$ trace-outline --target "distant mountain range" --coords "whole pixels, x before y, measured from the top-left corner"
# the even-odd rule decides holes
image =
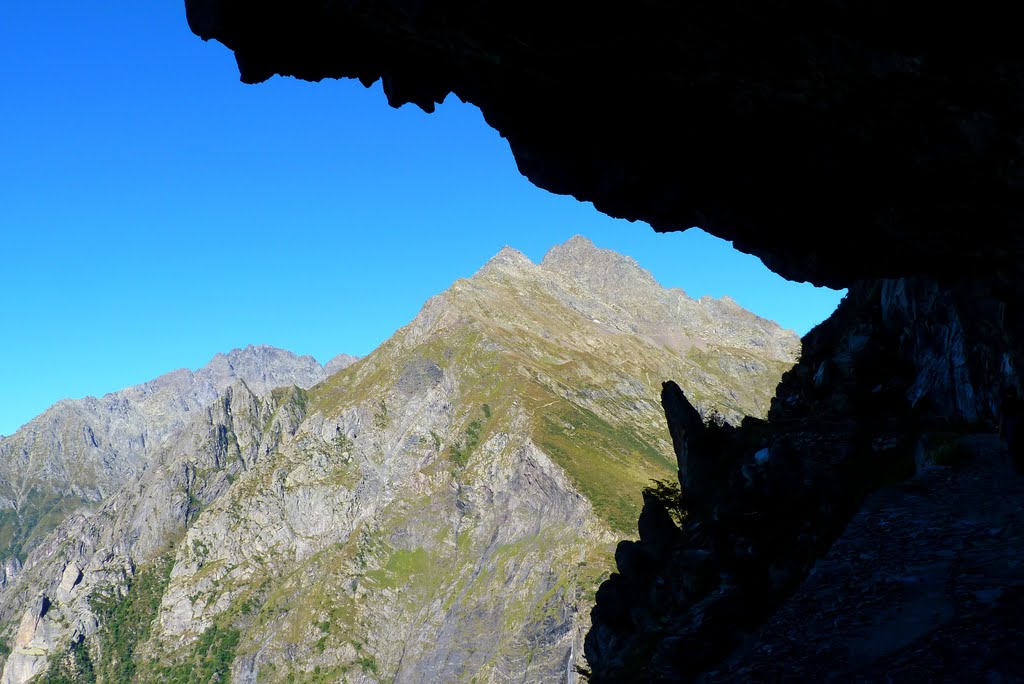
[[[662,380],[676,379],[703,414],[733,421],[766,414],[775,386],[800,353],[797,335],[744,310],[728,298],[695,300],[660,285],[634,261],[577,237],[551,250],[539,265],[506,247],[475,274],[429,300],[415,319],[363,360],[341,355],[322,368],[314,359],[262,346],[233,351],[196,372],[180,371],[99,399],[61,402],[0,443],[0,631],[1,684],[25,682],[42,672],[53,681],[289,681],[573,681],[597,584],[612,570],[615,542],[633,534],[642,488],[655,479],[675,479],[676,464],[658,400]]]
[[[216,356],[198,372],[181,369],[152,380],[102,397],[60,401],[9,437],[0,437],[0,564],[21,555],[72,511],[92,508],[130,479],[137,476],[153,458],[179,437],[192,415],[210,408],[234,382],[242,381],[254,392],[262,395],[274,388],[291,385],[309,388],[357,359],[343,353],[322,366],[313,358],[266,346],[252,346]],[[0,587],[6,574],[0,570]]]

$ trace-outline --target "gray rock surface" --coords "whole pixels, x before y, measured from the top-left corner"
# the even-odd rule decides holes
[[[53,626],[47,615],[50,603],[46,596],[37,596],[26,610],[21,620],[12,645],[12,649],[0,679],[1,684],[20,684],[29,680],[45,670],[47,657],[53,646]]]
[[[151,381],[106,395],[59,402],[9,437],[0,439],[0,541],[6,542],[7,549],[0,549],[0,561],[25,555],[40,538],[72,512],[91,510],[130,479],[137,478],[152,458],[174,441],[193,415],[214,403],[231,384],[241,380],[258,394],[286,384],[308,388],[327,377],[327,372],[310,356],[301,357],[273,347],[251,346],[215,356],[207,365],[197,371],[177,370]]]
[[[337,372],[346,368],[359,360],[359,357],[348,354],[342,353],[330,359],[324,366],[324,371],[327,376],[333,375]]]

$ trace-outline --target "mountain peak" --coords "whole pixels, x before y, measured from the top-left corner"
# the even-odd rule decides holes
[[[521,252],[511,247],[506,245],[487,263],[529,266],[534,266],[533,262]]]
[[[235,348],[226,353],[220,354],[231,360],[244,359],[255,359],[285,357],[298,357],[293,352],[269,345],[256,345],[250,344],[242,348]]]
[[[554,270],[577,272],[583,270],[589,270],[596,267],[602,269],[611,267],[625,271],[634,271],[650,277],[648,272],[644,269],[632,258],[609,249],[597,247],[590,239],[581,235],[575,235],[564,243],[553,247],[545,254],[540,266]]]
[[[598,250],[598,249],[591,239],[579,234],[574,235],[561,246],[564,248],[569,248],[577,250]]]
[[[207,365],[196,371],[194,375],[208,380],[219,389],[236,378],[242,379],[257,393],[266,392],[276,387],[294,384],[304,388],[309,388],[326,377],[325,369],[310,355],[298,355],[288,350],[268,345],[250,345],[243,348],[235,348],[225,354],[216,354]]]
[[[337,372],[346,368],[359,360],[360,357],[344,353],[336,355],[332,358],[324,365],[324,369],[327,375],[332,375]]]
[[[542,266],[549,265],[570,260],[575,261],[586,260],[596,257],[602,252],[610,252],[610,250],[603,250],[599,248],[587,237],[577,234],[564,243],[552,247],[545,255],[541,263]]]
[[[654,288],[660,291],[661,287],[650,273],[642,267],[632,258],[609,249],[597,247],[590,239],[577,234],[563,244],[552,247],[547,253],[541,263],[541,268],[570,277],[596,292],[607,293],[620,293],[624,290],[633,291],[638,288],[644,291]]]
[[[536,265],[525,255],[521,252],[509,246],[505,246],[482,267],[477,274],[486,274],[491,273],[497,270],[526,270],[536,268]]]

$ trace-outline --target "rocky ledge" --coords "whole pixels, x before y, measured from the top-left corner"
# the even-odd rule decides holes
[[[397,0],[382,2],[186,0],[189,25],[201,38],[218,40],[234,51],[243,82],[256,83],[278,74],[306,79],[359,78],[366,86],[380,79],[392,106],[414,103],[429,112],[450,93],[479,106],[487,121],[508,140],[521,172],[540,187],[591,202],[605,214],[648,222],[658,230],[682,230],[697,225],[762,258],[769,267],[788,278],[842,287],[864,277],[990,275],[994,268],[1013,268],[1024,247],[1024,138],[1024,53],[1009,6],[990,0],[970,5],[911,2],[649,2],[628,7],[577,2],[450,3]]]

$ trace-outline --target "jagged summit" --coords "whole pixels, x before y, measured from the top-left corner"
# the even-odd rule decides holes
[[[225,354],[219,353],[214,356],[209,363],[194,373],[201,376],[208,375],[216,383],[237,377],[245,381],[255,392],[262,392],[284,384],[295,384],[301,387],[310,387],[326,377],[322,366],[310,355],[299,356],[290,351],[267,345],[249,345],[244,348],[236,348]]]
[[[194,416],[202,414],[240,382],[258,396],[280,387],[294,385],[306,389],[324,380],[329,372],[311,356],[299,356],[286,350],[266,345],[251,345],[215,355],[207,364],[196,370],[178,369],[146,382],[103,395],[61,400],[9,436],[0,436],[0,511],[15,511],[0,519],[0,540],[6,540],[7,549],[0,546],[0,561],[26,553],[54,524],[82,509],[95,506],[144,469],[150,459],[177,440],[176,436]],[[339,356],[327,364],[336,370],[348,360]]]
[[[534,269],[537,267],[528,257],[521,252],[509,246],[504,246],[501,250],[490,259],[477,271],[477,275],[486,275],[500,271],[526,271]]]
[[[631,290],[655,288],[661,290],[660,286],[651,274],[632,258],[609,249],[599,248],[589,239],[580,235],[576,235],[566,242],[550,249],[541,262],[541,268],[577,279],[588,288],[602,292],[612,292],[625,288]]]
[[[556,274],[577,282],[595,295],[614,298],[622,296],[636,298],[662,289],[652,275],[632,258],[608,249],[597,247],[589,238],[577,234],[564,243],[551,247],[538,265],[533,263],[524,253],[506,245],[478,271],[476,275],[485,276],[499,273],[544,278],[544,274]]]
[[[577,234],[565,242],[550,248],[539,264],[534,264],[525,254],[510,246],[505,246],[479,270],[477,274],[488,274],[497,270],[530,273],[539,268],[551,273],[555,273],[584,281],[584,285],[599,291],[621,287],[628,282],[640,287],[661,287],[649,272],[638,264],[633,258],[608,249],[598,247],[587,237]]]
[[[708,345],[729,347],[784,362],[795,361],[799,353],[799,339],[794,333],[743,308],[730,297],[692,299],[680,288],[665,288],[633,258],[599,246],[585,236],[577,235],[549,249],[538,266],[516,249],[506,246],[485,264],[472,279],[457,282],[448,292],[425,306],[422,315],[411,325],[422,334],[439,322],[449,325],[465,316],[478,319],[503,318],[506,325],[523,326],[538,332],[539,320],[525,321],[525,312],[531,309],[547,309],[551,301],[609,329],[682,351],[695,345],[704,350]],[[578,333],[567,333],[557,324],[544,333],[555,337],[566,334],[573,340]],[[483,311],[478,310],[480,302],[489,302]]]
[[[554,268],[568,264],[575,264],[579,266],[584,266],[595,260],[599,260],[603,257],[612,257],[622,259],[629,258],[610,250],[597,247],[593,241],[584,236],[577,234],[565,242],[551,247],[541,261],[541,267]]]
[[[544,258],[545,259],[552,255],[562,252],[569,252],[578,255],[584,254],[588,252],[598,252],[600,250],[591,239],[579,234],[575,234],[565,242],[561,244],[553,246],[547,253]]]
[[[215,354],[214,358],[225,357],[233,362],[251,359],[278,359],[287,357],[290,358],[313,358],[307,355],[300,356],[288,350],[270,345],[260,344],[250,344],[242,348],[234,348],[226,353],[219,353]]]

